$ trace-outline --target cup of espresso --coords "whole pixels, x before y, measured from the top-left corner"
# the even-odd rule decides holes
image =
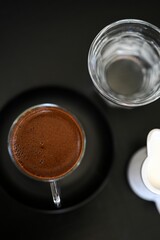
[[[50,184],[53,201],[56,207],[61,207],[61,201],[60,190],[57,184],[57,181],[65,177],[76,169],[79,165],[84,155],[86,144],[86,140],[85,133],[82,126],[77,118],[67,110],[57,105],[48,103],[37,105],[29,108],[23,112],[16,118],[11,127],[8,136],[8,149],[11,159],[21,173],[35,180],[40,181],[47,182]]]

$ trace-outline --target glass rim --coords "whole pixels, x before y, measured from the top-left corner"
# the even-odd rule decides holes
[[[117,105],[124,107],[135,107],[144,106],[155,101],[160,98],[159,93],[160,95],[160,86],[159,89],[154,93],[151,94],[153,95],[150,95],[144,98],[139,100],[137,97],[137,100],[131,101],[133,100],[128,101],[130,100],[124,101],[126,100],[116,98],[106,94],[100,89],[102,88],[99,88],[98,84],[94,83],[95,86],[97,90],[100,94],[105,100]]]
[[[100,32],[101,34],[101,32],[105,32],[108,29],[110,29],[114,27],[115,26],[117,26],[125,23],[130,24],[137,24],[137,25],[139,24],[150,27],[151,28],[159,32],[160,32],[160,29],[158,27],[151,23],[145,20],[140,19],[128,18],[124,18],[126,19],[121,19],[111,23],[104,27]]]
[[[84,156],[84,155],[86,148],[86,135],[83,127],[79,120],[71,111],[57,104],[49,103],[41,103],[43,104],[38,104],[30,107],[25,110],[18,115],[11,125],[9,130],[7,142],[8,144],[8,152],[11,159],[11,160],[21,173],[26,176],[32,179],[36,180],[40,182],[52,182],[63,179],[63,178],[67,176],[75,170],[80,164]],[[27,112],[37,108],[45,107],[58,108],[62,110],[72,116],[79,126],[81,133],[82,133],[83,143],[82,149],[80,155],[78,159],[71,169],[70,169],[65,173],[61,175],[58,177],[39,177],[26,171],[18,164],[13,155],[11,146],[10,141],[11,135],[13,131],[16,124],[22,116],[26,114]]]
[[[154,30],[159,33],[160,33],[160,28],[159,28],[153,24],[147,21],[139,19],[129,18],[125,18],[127,19],[121,19],[111,23],[101,29],[95,37],[92,42],[89,50],[90,53],[90,51],[93,47],[93,45],[96,41],[98,39],[106,32],[109,30],[110,30],[116,26],[121,26],[123,24],[135,24],[139,25],[140,24],[144,26],[148,26],[149,28]]]

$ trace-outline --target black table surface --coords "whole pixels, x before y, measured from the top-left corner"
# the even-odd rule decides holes
[[[12,236],[16,239],[67,239],[100,240],[107,239],[114,240],[121,239],[152,240],[160,240],[160,217],[153,202],[143,200],[133,193],[127,181],[127,166],[132,155],[137,150],[145,145],[148,132],[154,128],[160,128],[160,99],[150,105],[130,110],[114,108],[107,106],[95,91],[88,72],[87,61],[88,49],[93,39],[102,28],[115,21],[126,18],[133,18],[145,20],[160,28],[159,9],[153,4],[131,1],[127,3],[110,1],[73,1],[69,0],[64,2],[58,1],[45,1],[36,5],[27,3],[0,3],[0,110],[2,110],[9,101],[26,91],[31,91],[39,87],[65,88],[81,94],[88,99],[102,112],[109,125],[112,136],[114,152],[112,162],[107,181],[101,190],[92,199],[76,209],[58,214],[38,210],[20,202],[6,191],[5,187],[0,184],[0,214],[1,218],[0,231],[6,237]],[[0,155],[4,151],[0,148]]]

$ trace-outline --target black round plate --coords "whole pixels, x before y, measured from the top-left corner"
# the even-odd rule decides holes
[[[22,203],[34,208],[56,212],[61,212],[73,209],[85,203],[94,196],[104,184],[110,169],[112,161],[112,140],[109,126],[106,119],[103,114],[88,98],[81,94],[66,88],[46,87],[34,89],[22,94],[13,99],[1,110],[0,116],[0,131],[1,135],[0,140],[0,172],[1,184],[8,193]],[[27,108],[42,103],[54,103],[66,108],[74,114],[79,119],[83,126],[86,136],[86,151],[83,159],[79,167],[70,175],[59,181],[59,185],[61,190],[62,205],[60,209],[56,209],[52,201],[49,183],[40,182],[31,179],[22,174],[15,166],[10,159],[8,152],[7,139],[10,127],[15,118],[23,111]]]

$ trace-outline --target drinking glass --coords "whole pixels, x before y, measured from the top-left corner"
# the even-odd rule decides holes
[[[98,92],[107,103],[113,106],[118,106],[124,108],[132,108],[148,104],[154,101],[160,97],[160,29],[149,22],[137,19],[123,19],[110,24],[103,28],[94,39],[90,47],[88,55],[88,69],[93,83]]]

